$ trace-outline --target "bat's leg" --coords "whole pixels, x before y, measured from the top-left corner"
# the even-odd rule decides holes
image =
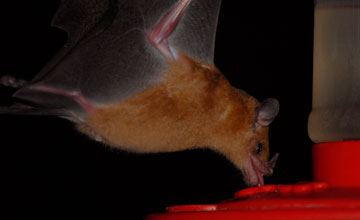
[[[28,82],[22,79],[20,79],[7,75],[5,75],[0,78],[0,85],[6,86],[7,87],[16,88],[20,88],[24,86],[24,85]]]
[[[192,0],[179,0],[160,20],[156,26],[151,30],[147,32],[148,37],[151,43],[168,59],[176,59],[177,57],[176,51],[169,46],[167,39],[168,37],[173,31],[176,27],[186,9],[191,1]]]
[[[76,91],[72,92],[61,89],[56,88],[54,87],[39,85],[33,85],[28,88],[52,94],[54,94],[69,97],[76,101],[77,103],[81,105],[86,112],[91,112],[95,108],[81,93]]]

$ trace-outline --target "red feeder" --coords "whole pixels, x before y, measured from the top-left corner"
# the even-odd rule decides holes
[[[360,154],[360,141],[346,141],[342,142],[338,142],[318,144],[313,147],[314,159],[314,182],[293,184],[289,185],[268,185],[240,190],[235,195],[233,199],[215,204],[171,206],[167,208],[167,213],[149,215],[145,220],[200,220],[204,219],[211,220],[232,220],[247,219],[281,220],[285,219],[300,220],[356,219],[360,219],[360,172],[356,169],[360,169],[360,160],[355,157]]]

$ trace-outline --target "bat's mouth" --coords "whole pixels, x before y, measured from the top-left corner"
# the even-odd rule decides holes
[[[245,180],[248,186],[260,186],[264,185],[264,180],[263,176],[270,176],[273,174],[273,170],[275,166],[277,159],[279,155],[278,153],[274,155],[272,159],[268,162],[264,161],[259,155],[252,153],[250,155],[245,163],[244,172]]]

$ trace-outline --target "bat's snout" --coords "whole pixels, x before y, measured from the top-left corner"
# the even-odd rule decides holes
[[[264,185],[264,181],[263,176],[270,176],[273,174],[273,170],[276,164],[276,162],[279,156],[279,153],[276,153],[269,161],[269,162],[264,161],[260,156],[255,154],[251,154],[248,161],[245,163],[244,172],[245,177],[246,181],[249,186],[255,186]]]

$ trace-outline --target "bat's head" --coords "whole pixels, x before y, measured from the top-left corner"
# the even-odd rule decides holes
[[[270,124],[274,119],[277,115],[279,110],[279,104],[276,99],[270,98],[262,102],[255,110],[254,114],[254,118],[252,128],[251,135],[247,135],[247,140],[245,143],[244,158],[240,167],[244,175],[246,184],[249,186],[253,186],[264,185],[264,181],[263,176],[268,176],[272,175],[275,164],[279,154],[275,154],[272,159],[268,160],[269,155],[268,136],[268,128]]]

